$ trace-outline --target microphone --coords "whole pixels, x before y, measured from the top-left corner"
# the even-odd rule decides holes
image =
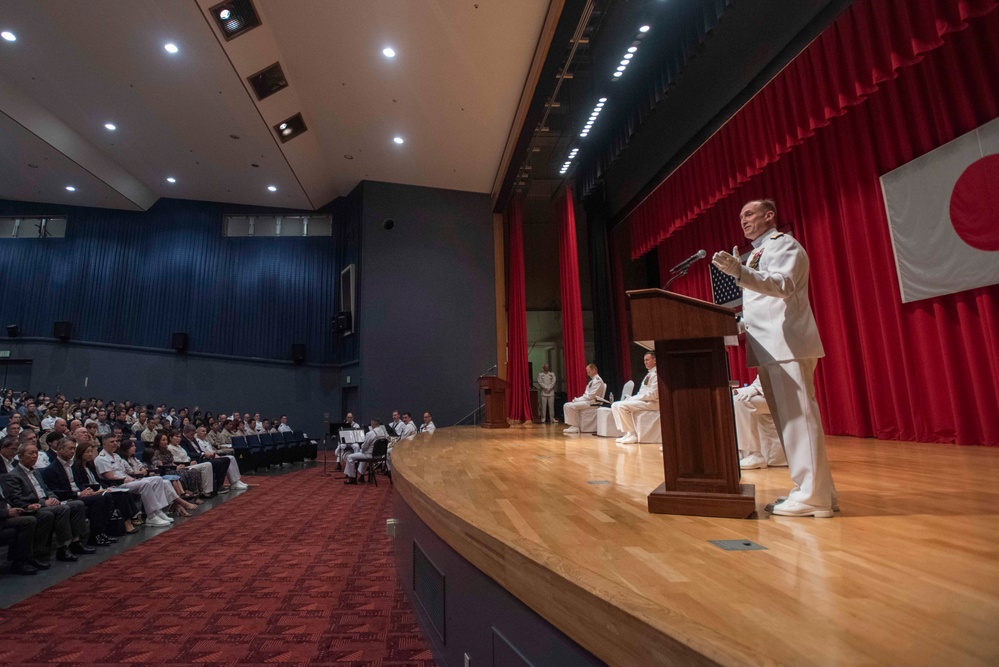
[[[673,267],[670,272],[674,273],[687,270],[689,266],[697,261],[706,257],[706,251],[702,249],[687,259]]]

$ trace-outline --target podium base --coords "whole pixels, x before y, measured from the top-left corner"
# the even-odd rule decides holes
[[[737,494],[666,491],[665,482],[648,495],[648,509],[650,513],[702,516],[746,519],[756,510],[755,497],[755,486],[751,484],[740,484],[741,491]]]

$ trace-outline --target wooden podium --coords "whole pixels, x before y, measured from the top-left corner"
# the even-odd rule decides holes
[[[479,376],[477,385],[484,391],[485,417],[481,424],[482,428],[510,428],[506,415],[506,394],[508,383],[504,380],[495,376]]]
[[[665,482],[648,495],[649,512],[656,513],[738,518],[747,518],[756,510],[754,485],[741,484],[727,356],[722,337],[738,334],[734,311],[721,306],[658,289],[628,291],[631,302],[633,336],[638,340],[654,340],[657,360]]]

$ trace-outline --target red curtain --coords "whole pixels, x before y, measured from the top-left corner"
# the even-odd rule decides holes
[[[662,265],[670,266],[702,247],[710,253],[744,241],[737,218],[744,201],[767,196],[777,199],[779,220],[788,223],[811,257],[810,295],[827,356],[818,367],[817,386],[826,429],[829,433],[891,439],[999,446],[999,285],[907,304],[901,302],[879,176],[999,116],[999,86],[995,74],[999,55],[999,11],[970,21],[967,29],[946,36],[944,44],[817,133],[815,137],[762,171],[689,225],[678,230],[659,249]],[[707,263],[702,261],[676,289],[702,298],[710,293]],[[805,99],[813,82],[803,80],[790,96]],[[953,2],[954,12],[936,17],[944,27],[966,3]],[[736,165],[743,156],[735,146],[724,162]],[[892,30],[883,37],[892,43],[907,42]],[[839,71],[830,57],[828,78],[837,79]],[[939,9],[943,2],[925,3]],[[755,130],[746,126],[747,140]]]
[[[570,399],[583,394],[587,383],[580,286],[576,230],[572,192],[567,188],[565,194],[556,200],[559,254],[561,306],[567,392]]]
[[[632,380],[631,351],[632,345],[628,323],[627,310],[627,296],[625,292],[625,284],[622,257],[627,247],[627,242],[621,240],[621,236],[627,232],[627,225],[620,225],[609,236],[609,252],[611,257],[612,283],[612,290],[615,295],[613,307],[619,348],[616,356],[618,365],[617,376],[621,383],[622,388],[627,381]],[[611,387],[607,393],[618,391]]]
[[[507,399],[508,418],[517,421],[532,421],[532,412],[530,402],[530,390],[531,380],[529,376],[526,313],[525,268],[522,212],[519,200],[513,200],[508,213],[509,236],[508,249],[508,355],[507,380],[509,384]]]
[[[853,5],[636,208],[628,218],[632,235],[632,255],[637,258],[722,200],[830,122],[874,93],[882,83],[896,78],[898,71],[913,64],[943,43],[942,36],[964,28],[969,18],[984,15],[995,8],[998,0],[858,0]]]

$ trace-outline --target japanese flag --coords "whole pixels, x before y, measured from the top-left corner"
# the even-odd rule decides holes
[[[880,179],[886,208],[903,302],[910,302],[999,283],[999,119],[996,119],[884,175]]]

